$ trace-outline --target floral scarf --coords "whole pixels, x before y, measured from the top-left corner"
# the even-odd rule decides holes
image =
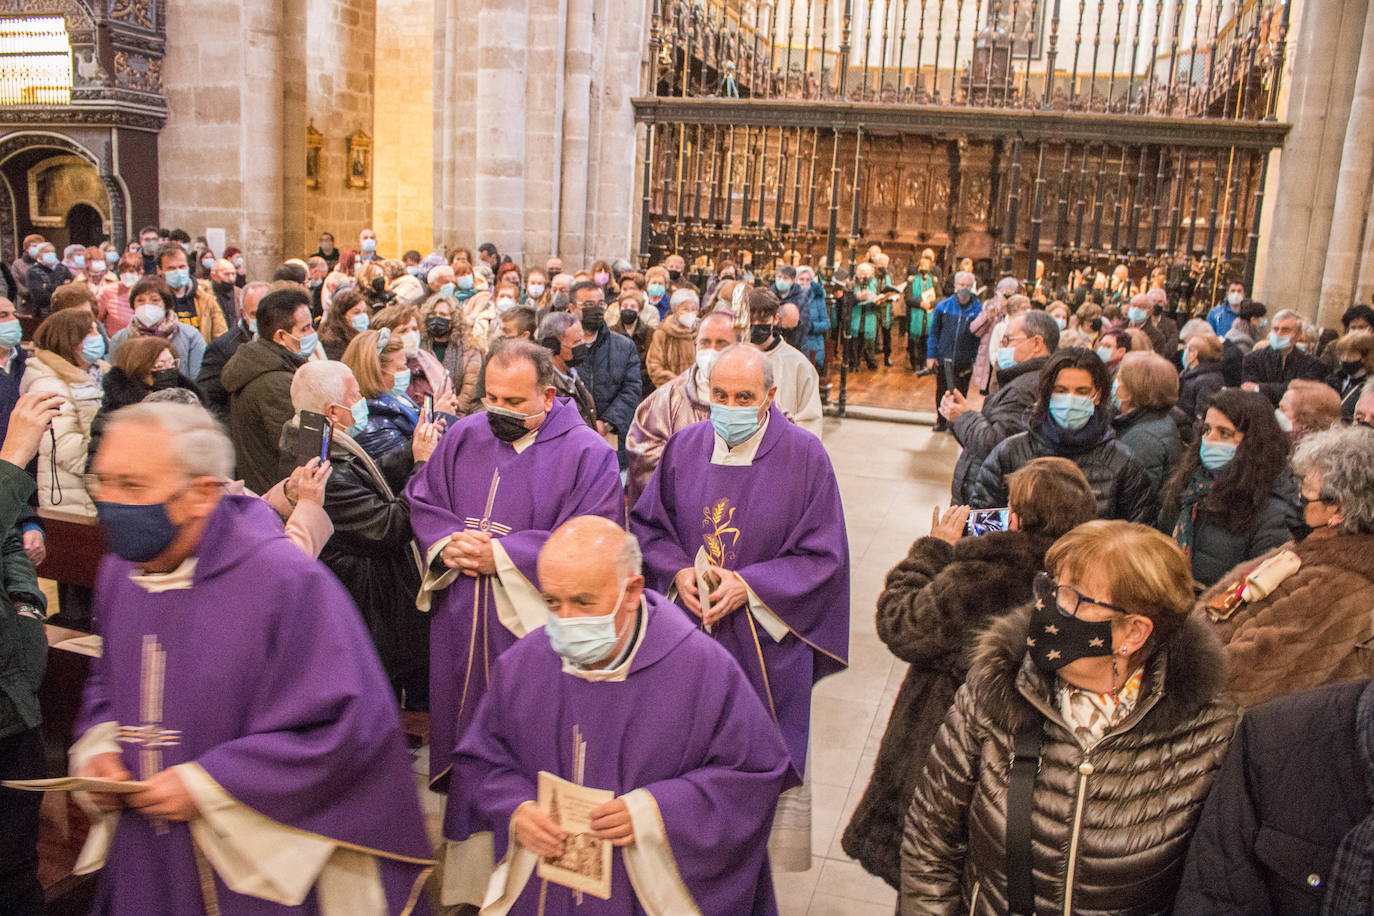
[[[1173,532],[1173,537],[1182,550],[1185,556],[1190,558],[1195,534],[1195,527],[1203,503],[1210,494],[1215,483],[1216,476],[1200,466],[1193,475],[1181,496],[1181,506],[1180,513]]]

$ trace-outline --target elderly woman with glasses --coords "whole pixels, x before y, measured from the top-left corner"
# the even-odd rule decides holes
[[[1141,524],[1100,520],[1078,526],[1053,544],[1034,586],[1035,603],[996,621],[973,652],[973,665],[938,733],[913,794],[902,841],[901,914],[1073,912],[1167,913],[1180,878],[1189,838],[1238,720],[1238,709],[1223,696],[1222,654],[1205,623],[1193,617],[1190,567],[1174,542]]]
[[[1299,480],[1304,523],[1312,532],[1235,568],[1199,600],[1199,616],[1212,622],[1230,657],[1230,692],[1245,707],[1321,685],[1371,676],[1368,650],[1360,648],[1374,633],[1374,456],[1374,429],[1341,426],[1308,436],[1297,447],[1292,463]]]

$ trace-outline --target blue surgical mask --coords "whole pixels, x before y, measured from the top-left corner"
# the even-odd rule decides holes
[[[83,359],[88,363],[94,363],[103,358],[106,352],[106,345],[104,339],[98,334],[93,333],[84,338],[81,351]]]
[[[119,261],[119,253],[115,251],[108,251],[103,255],[107,264],[113,266]]]
[[[40,246],[36,245],[32,245],[28,247],[27,252],[29,258],[33,259],[37,259],[38,254]]]
[[[781,295],[786,295],[790,290],[792,286],[791,282],[783,278],[777,278],[774,283],[776,291]]]
[[[607,659],[614,650],[619,640],[615,624],[615,617],[628,585],[628,580],[621,587],[612,611],[604,615],[562,618],[549,611],[545,629],[552,649],[561,657],[576,666],[584,668]]]
[[[714,403],[710,407],[710,419],[716,433],[730,446],[734,446],[746,440],[757,431],[761,423],[759,416],[759,408],[751,406],[732,406]]]
[[[134,563],[145,563],[154,559],[166,551],[177,537],[178,529],[168,517],[164,504],[132,505],[95,501],[97,518],[104,531],[109,549],[122,559]]]
[[[312,355],[318,343],[318,336],[315,332],[311,331],[299,339],[299,344],[298,355],[304,358],[307,358]]]
[[[22,341],[22,325],[16,318],[6,321],[0,322],[0,346],[11,350]]]
[[[190,274],[188,268],[177,268],[166,272],[165,278],[167,283],[171,288],[179,290],[187,287],[190,283]]]
[[[398,397],[405,396],[411,381],[412,373],[408,368],[400,370],[395,373],[394,380],[390,393]]]
[[[444,283],[439,290],[439,295],[443,297],[453,297],[455,290],[455,283]]]
[[[664,285],[660,283],[651,283],[647,285],[647,294],[650,299],[656,300],[662,297],[666,291]]]
[[[42,263],[49,268],[54,267],[58,262],[57,255],[53,252],[45,252],[41,258]]]
[[[1006,370],[1016,365],[1017,361],[1014,354],[1014,347],[1000,347],[997,352],[997,365],[999,369]]]
[[[1272,330],[1269,334],[1269,339],[1270,347],[1277,352],[1283,352],[1290,348],[1292,342],[1291,337],[1285,336],[1280,336]]]
[[[1127,311],[1127,318],[1130,323],[1137,324],[1144,322],[1148,316],[1148,311],[1143,308],[1130,307]]]
[[[79,269],[84,269],[86,266],[86,260],[84,255],[73,255],[72,262],[75,267]]]
[[[1114,350],[1110,347],[1103,346],[1096,349],[1096,353],[1104,364],[1110,362],[1112,358]]]
[[[346,431],[350,437],[355,438],[366,428],[370,417],[368,405],[365,398],[360,398],[349,408],[353,418],[353,422]]]
[[[1225,467],[1233,458],[1237,448],[1235,444],[1211,441],[1204,438],[1200,441],[1199,454],[1202,465],[1209,470],[1218,471]]]
[[[1058,426],[1067,430],[1077,430],[1086,425],[1095,412],[1095,405],[1091,397],[1067,393],[1051,394],[1049,405],[1049,412],[1052,419]]]
[[[1064,331],[1067,327],[1067,323],[1066,319],[1058,317],[1054,317],[1054,320],[1060,331]]]
[[[474,283],[473,278],[469,273],[458,277],[456,282],[459,289],[465,290],[472,290]]]
[[[1113,408],[1120,410],[1122,405],[1118,395],[1119,387],[1119,379],[1114,379],[1111,389],[1111,403]]]
[[[365,313],[360,313],[351,317],[349,322],[353,328],[360,333],[368,330],[370,325],[370,317]]]
[[[361,240],[360,247],[363,252],[368,253],[373,253],[376,251],[377,243],[375,239],[370,238]]]
[[[410,266],[406,268],[406,272],[411,275],[418,278],[422,276],[424,272],[423,269],[418,266]]]
[[[256,318],[247,320],[246,324],[248,329],[252,335],[256,338],[258,333],[258,330]]]

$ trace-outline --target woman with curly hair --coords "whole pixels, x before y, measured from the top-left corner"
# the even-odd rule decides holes
[[[1198,447],[1186,451],[1163,493],[1160,527],[1171,532],[1189,558],[1194,578],[1205,586],[1211,586],[1236,565],[1285,543],[1301,525],[1296,486],[1288,468],[1289,442],[1275,418],[1274,408],[1266,396],[1238,389],[1223,389],[1211,398],[1200,428]]]

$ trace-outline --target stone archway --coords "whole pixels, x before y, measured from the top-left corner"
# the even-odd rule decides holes
[[[29,231],[41,232],[56,244],[70,238],[65,215],[76,205],[84,204],[99,214],[102,224],[101,234],[108,232],[117,245],[122,245],[126,232],[128,203],[120,182],[113,177],[111,165],[87,147],[61,134],[23,131],[0,137],[0,177],[8,193],[0,205],[8,213],[0,221],[0,250],[6,259],[17,255],[20,242]],[[35,167],[50,162],[70,165],[67,175],[80,176],[78,180],[65,179],[60,169],[50,177],[51,185],[43,185],[43,169],[34,175]],[[32,204],[35,196],[48,195],[48,210],[35,214]]]
[[[68,210],[65,216],[66,227],[68,234],[68,244],[80,244],[88,247],[97,246],[104,234],[104,219],[99,211],[88,203],[76,203]]]

